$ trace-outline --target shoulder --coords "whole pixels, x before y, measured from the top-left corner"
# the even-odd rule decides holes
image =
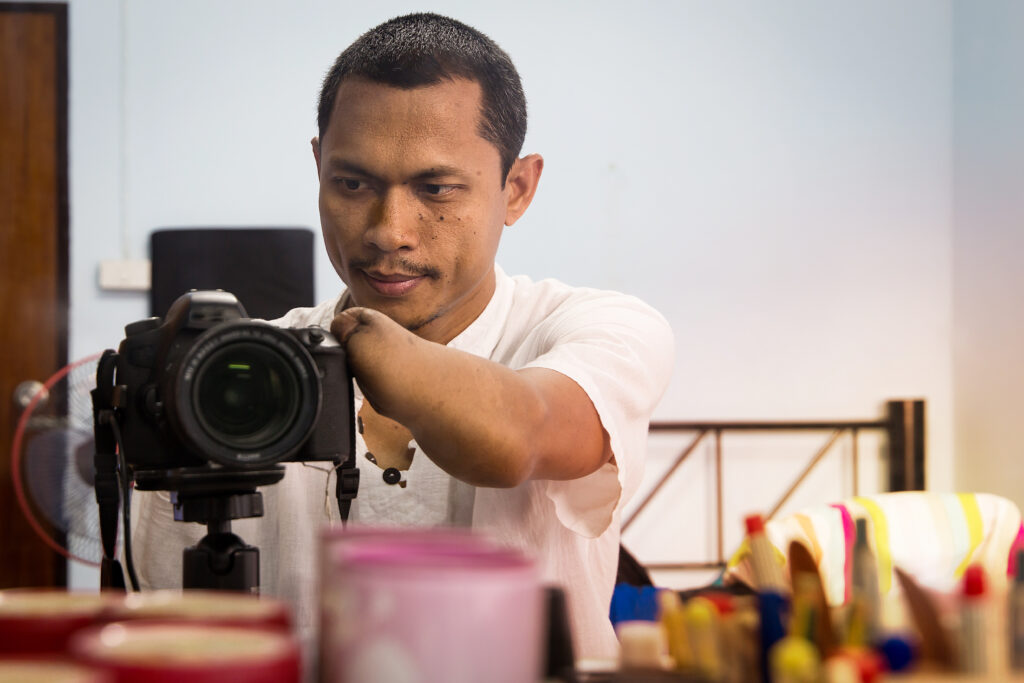
[[[665,318],[651,306],[635,296],[611,290],[575,286],[553,279],[534,280],[522,275],[510,277],[512,293],[508,319],[508,331],[559,337],[585,335],[615,335],[627,331],[632,338],[637,332],[649,338],[649,342],[674,344],[671,329]]]
[[[503,318],[489,321],[500,328],[490,359],[514,369],[542,365],[565,372],[567,364],[606,372],[613,364],[621,370],[617,375],[670,373],[675,357],[675,341],[670,326],[661,314],[637,297],[609,290],[572,286],[554,279],[534,281],[525,276],[501,276],[507,279],[500,284]]]

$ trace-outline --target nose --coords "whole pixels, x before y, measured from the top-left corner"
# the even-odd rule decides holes
[[[414,249],[418,244],[419,239],[418,224],[422,216],[422,209],[414,205],[410,198],[404,197],[400,189],[391,189],[382,195],[373,211],[369,225],[364,236],[366,242],[383,252],[391,252]]]

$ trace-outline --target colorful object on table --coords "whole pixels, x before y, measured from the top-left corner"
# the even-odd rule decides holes
[[[986,638],[988,627],[989,610],[984,569],[977,565],[971,565],[967,570],[964,578],[960,609],[960,654],[961,670],[967,673],[975,674],[986,673],[988,668],[988,659]]]
[[[663,590],[658,593],[659,613],[659,619],[666,636],[668,652],[673,661],[673,667],[677,670],[687,670],[694,664],[694,656],[689,637],[685,613],[678,593],[672,590]]]
[[[881,601],[878,580],[878,565],[869,543],[867,521],[864,517],[856,519],[856,538],[851,557],[851,602],[858,607],[856,611],[861,618],[864,631],[864,641],[869,644],[874,644],[880,631]]]
[[[852,559],[856,536],[854,520],[860,517],[868,519],[867,530],[878,568],[878,587],[883,599],[898,600],[899,583],[894,580],[894,569],[899,567],[914,577],[920,585],[941,593],[954,594],[968,564],[982,564],[995,588],[1006,578],[1005,570],[1014,563],[1015,548],[1024,546],[1020,511],[1010,500],[990,494],[980,493],[959,494],[913,491],[880,494],[855,498],[839,503],[808,508],[782,518],[765,522],[765,535],[775,549],[775,557],[784,557],[780,551],[797,539],[806,546],[818,568],[829,603],[834,606],[846,604],[852,596]],[[726,578],[757,587],[751,550],[746,541],[728,563]]]
[[[851,680],[861,683],[871,683],[879,679],[885,669],[885,664],[883,659],[875,650],[865,648],[843,646],[825,663],[826,681],[839,683]],[[850,678],[851,671],[854,677]]]
[[[878,645],[877,649],[885,661],[888,670],[895,672],[902,672],[910,669],[916,660],[916,651],[913,643],[905,637],[894,635],[886,638]]]
[[[919,655],[921,660],[935,664],[949,671],[955,667],[955,656],[953,647],[945,631],[941,626],[941,617],[933,602],[917,582],[905,572],[896,567],[895,573],[901,587],[913,623],[920,637]]]
[[[1024,671],[1024,550],[1019,550],[1015,553],[1014,562],[1014,580],[1009,592],[1008,619],[1010,634],[1009,648],[1010,652],[1011,666],[1014,671]]]
[[[625,621],[617,625],[616,631],[620,644],[620,666],[623,670],[640,669],[662,669],[666,654],[665,633],[658,623],[647,621]]]
[[[829,657],[823,664],[824,683],[861,683],[862,679],[860,671],[860,667],[856,659],[847,655],[838,653]]]
[[[786,586],[782,571],[781,563],[777,559],[778,550],[772,546],[765,533],[765,525],[763,517],[759,514],[752,514],[745,518],[746,530],[747,534],[746,538],[750,553],[754,588],[759,591],[784,591]]]
[[[804,577],[808,577],[813,583],[807,582],[813,599],[815,615],[814,634],[812,639],[819,649],[819,653],[823,659],[833,652],[838,645],[838,639],[835,632],[828,603],[817,567],[808,549],[800,541],[792,541],[789,547],[788,562],[791,585],[796,586],[802,581],[808,581]]]
[[[691,599],[685,605],[685,616],[690,644],[692,648],[694,667],[699,674],[709,680],[718,680],[722,672],[721,652],[719,639],[720,627],[717,609],[713,603],[706,598],[699,596]]]
[[[797,576],[794,586],[792,602],[792,617],[789,633],[772,646],[769,653],[769,665],[772,683],[816,683],[820,680],[821,670],[821,657],[819,648],[813,640],[816,620],[816,580],[812,575],[804,573]]]
[[[759,592],[758,597],[760,654],[759,658],[762,680],[767,683],[771,682],[770,673],[770,651],[774,644],[786,636],[786,627],[788,608],[788,602],[786,596],[775,592]]]
[[[788,635],[774,644],[770,651],[769,662],[772,683],[819,683],[821,675],[821,660],[817,649],[812,642],[799,635]]]
[[[652,586],[639,587],[628,584],[619,584],[614,587],[610,610],[610,620],[614,626],[621,622],[628,621],[657,621],[659,613],[658,598],[659,589]]]

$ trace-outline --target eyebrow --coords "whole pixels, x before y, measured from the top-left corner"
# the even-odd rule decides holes
[[[462,177],[468,175],[457,167],[446,165],[437,165],[415,173],[408,179],[412,181],[426,181],[457,176]],[[376,181],[383,181],[380,177],[358,164],[343,159],[333,158],[327,161],[328,169],[334,172],[344,172]]]

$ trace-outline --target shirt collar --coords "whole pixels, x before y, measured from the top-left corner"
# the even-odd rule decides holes
[[[465,329],[447,344],[448,347],[486,358],[491,356],[503,333],[508,312],[511,307],[513,296],[513,281],[498,264],[495,264],[495,290],[488,304],[478,317]]]

